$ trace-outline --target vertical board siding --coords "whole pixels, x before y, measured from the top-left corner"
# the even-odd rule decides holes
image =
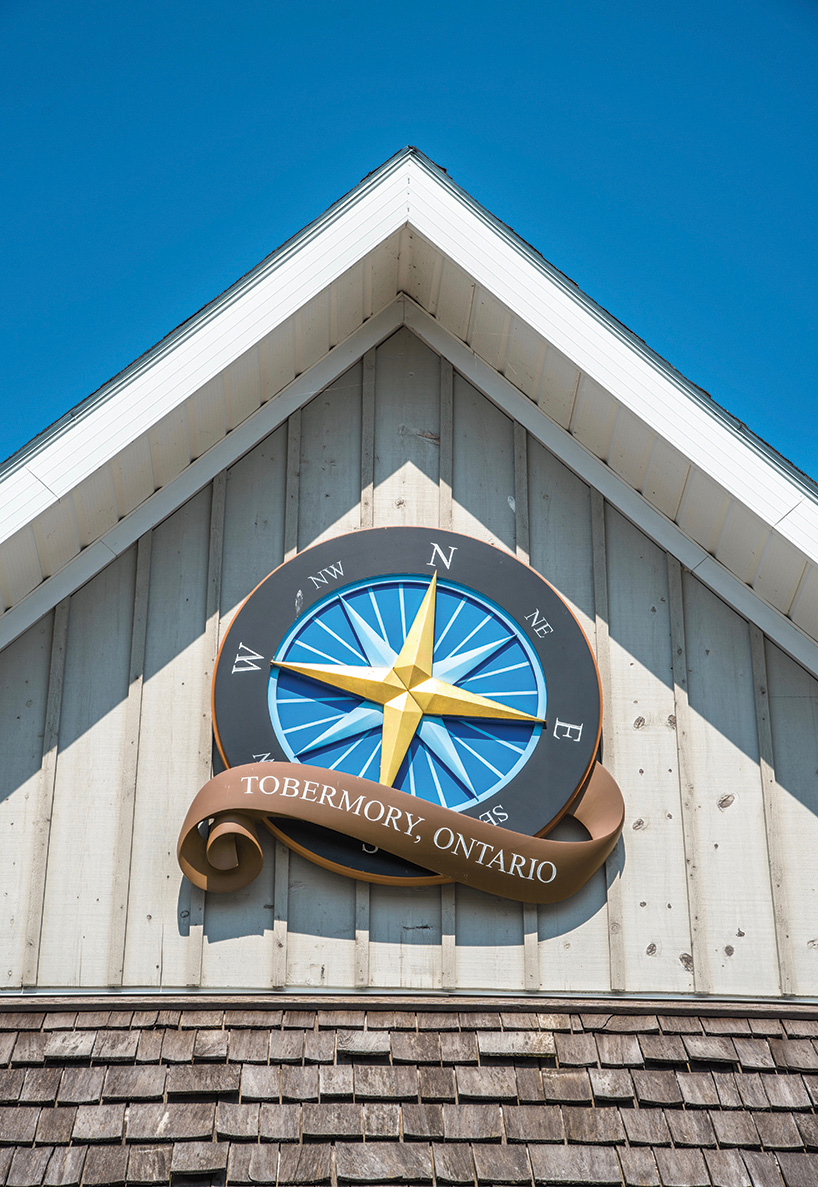
[[[312,400],[301,410],[301,444],[299,474],[298,520],[298,546],[303,549],[321,541],[357,529],[359,525],[362,363],[358,363]]]
[[[237,609],[250,591],[284,560],[284,514],[287,452],[287,425],[283,425],[227,471],[225,500],[219,640],[223,640]],[[202,965],[202,984],[208,987],[261,988],[272,984],[274,959],[273,936],[274,912],[275,842],[266,828],[257,829],[264,854],[263,870],[255,881],[234,895],[206,895]]]
[[[360,521],[361,481],[361,439],[363,364],[361,360],[305,406],[300,413],[300,459],[297,478],[297,538],[300,549],[358,528]],[[323,869],[292,852],[286,853],[280,841],[275,850],[281,875],[274,882],[275,926],[274,950],[278,962],[273,983],[317,986],[353,984],[355,935],[355,888],[350,879]]]
[[[716,994],[777,994],[780,990],[757,737],[748,623],[694,578],[685,572],[683,582],[689,705],[688,731],[685,743],[691,787],[684,799],[693,847],[689,871],[698,884],[692,927],[696,990]]]
[[[619,908],[625,959],[625,991],[687,993],[694,987],[688,961],[679,959],[691,951],[680,790],[675,731],[676,725],[670,638],[669,597],[665,554],[610,506],[606,513],[608,554],[610,723],[614,744],[606,749],[605,762],[617,780],[625,798],[624,863],[620,871]]]
[[[119,849],[121,813],[129,808],[128,797],[123,796],[122,779],[127,747],[127,713],[136,555],[133,547],[76,593],[71,599],[51,829],[49,843],[38,977],[43,986],[95,986],[108,984],[113,916],[119,912],[115,885],[122,856]]]
[[[0,724],[3,740],[3,760],[0,764],[0,931],[4,938],[0,985],[9,990],[23,985],[27,937],[30,929],[39,934],[42,899],[36,892],[38,858],[46,843],[50,810],[50,787],[46,789],[42,769],[44,739],[51,659],[53,612],[33,626],[0,653]]]
[[[773,819],[767,823],[781,854],[781,898],[784,911],[783,927],[779,931],[779,946],[785,949],[792,978],[791,993],[814,996],[818,991],[818,782],[818,681],[772,644],[766,644],[766,662],[774,757]]]
[[[593,648],[595,639],[595,602],[592,557],[590,489],[545,448],[528,437],[528,496],[530,563],[558,591],[576,615]],[[578,982],[588,986],[588,992],[608,990],[610,984],[605,875],[601,870],[573,897],[559,904],[538,907],[539,985],[544,991],[565,992]],[[553,835],[554,839],[575,840],[585,836],[584,829],[565,821]]]
[[[0,789],[0,895],[6,943],[4,986],[151,986],[250,989],[281,987],[484,990],[775,995],[780,992],[778,953],[792,994],[818,994],[818,892],[814,856],[818,840],[818,682],[771,644],[752,654],[768,690],[754,684],[749,625],[598,497],[594,537],[589,487],[404,328],[338,379],[142,541],[138,578],[135,547],[76,593],[60,610],[63,631],[53,639],[51,614],[0,655],[0,719],[5,747]],[[242,600],[290,553],[357,528],[401,524],[451,527],[527,558],[569,603],[593,645],[605,642],[606,718],[605,760],[622,787],[627,807],[625,837],[609,863],[610,919],[604,870],[566,903],[530,908],[451,884],[416,889],[363,884],[314,866],[260,829],[266,864],[257,880],[238,894],[205,897],[182,878],[174,855],[179,823],[207,773],[212,658]],[[338,334],[344,309],[317,304],[289,345],[302,355]],[[761,781],[756,715],[769,696],[769,729],[763,714],[766,784]],[[554,351],[548,351],[541,384],[546,397],[552,386]],[[578,840],[584,830],[567,819],[554,836]],[[578,377],[565,369],[565,421]],[[266,392],[271,362],[264,347],[259,356]],[[775,889],[768,868],[776,854]]]
[[[154,530],[153,536],[131,872],[126,937],[124,983],[149,986],[198,984],[201,976],[201,894],[180,874],[174,850],[180,822],[201,784],[200,723],[209,706],[209,691],[206,622],[211,493],[207,487]],[[161,838],[157,837],[156,821],[163,822]]]

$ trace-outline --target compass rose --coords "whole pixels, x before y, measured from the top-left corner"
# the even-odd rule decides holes
[[[353,736],[377,722],[379,711],[373,706],[381,706],[382,719],[380,783],[392,786],[424,716],[476,719],[484,718],[537,725],[544,723],[542,719],[460,687],[434,675],[435,625],[437,576],[435,572],[399,652],[390,666],[337,665],[297,663],[273,660],[272,666],[363,698],[364,704],[344,717],[314,739],[309,750]],[[488,659],[510,642],[510,635],[479,646],[460,656],[460,666],[467,670]],[[466,779],[462,763],[452,742],[446,747],[449,764]],[[357,613],[358,627],[371,630]]]

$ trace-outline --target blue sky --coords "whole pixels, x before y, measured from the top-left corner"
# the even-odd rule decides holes
[[[815,278],[818,273],[818,5],[807,0],[719,0],[673,5],[634,0],[542,0],[538,3],[284,4],[254,0],[131,0],[130,4],[4,0],[0,7],[0,85],[2,161],[0,275],[2,321],[0,458],[6,457],[187,318],[406,143],[414,143],[640,337],[802,469],[818,478]]]

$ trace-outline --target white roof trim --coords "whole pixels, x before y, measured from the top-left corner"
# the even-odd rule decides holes
[[[400,152],[300,234],[0,469],[0,589],[3,593],[3,541],[26,557],[33,575],[22,589],[31,588],[41,571],[54,573],[0,617],[0,647],[202,486],[217,472],[283,419],[368,348],[399,325],[399,302],[368,320],[315,367],[307,371],[109,530],[90,531],[72,547],[87,545],[72,558],[67,544],[49,569],[36,567],[42,540],[60,541],[68,503],[80,485],[105,474],[129,446],[140,446],[157,423],[189,401],[266,336],[287,322],[407,224],[622,405],[658,433],[697,468],[802,554],[805,565],[818,563],[818,492],[813,484],[729,416],[483,209],[415,149]],[[644,529],[774,638],[782,638],[783,623],[794,632],[785,648],[813,671],[812,641],[689,538],[484,362],[498,382],[483,374],[477,385],[500,402],[515,391],[516,416],[542,440],[555,431],[561,457],[593,458],[594,484],[633,520],[654,523]],[[440,326],[448,356],[467,376],[480,370],[476,354]],[[434,334],[435,321],[408,300],[407,313],[424,337]],[[100,480],[97,499],[102,523],[107,487]]]

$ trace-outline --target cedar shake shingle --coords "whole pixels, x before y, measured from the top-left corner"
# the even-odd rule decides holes
[[[140,1032],[136,1058],[136,1063],[158,1063],[161,1057],[165,1031],[161,1030],[151,1030],[145,1029]]]
[[[738,1063],[738,1058],[731,1038],[710,1036],[685,1035],[683,1041],[690,1060],[709,1063]]]
[[[693,1149],[672,1149],[661,1147],[654,1151],[663,1187],[710,1187],[710,1177],[701,1151]]]
[[[444,1135],[443,1118],[443,1107],[439,1104],[407,1104],[402,1106],[403,1133],[406,1138],[442,1139]]]
[[[207,1063],[190,1066],[173,1066],[169,1068],[167,1076],[167,1092],[169,1096],[184,1095],[213,1096],[224,1095],[238,1092],[240,1081],[240,1069],[233,1065],[217,1065]]]
[[[283,1014],[282,1010],[239,1010],[226,1010],[224,1017],[224,1025],[225,1029],[234,1028],[242,1028],[268,1030],[281,1028]]]
[[[90,1059],[97,1036],[96,1031],[59,1031],[49,1034],[46,1039],[44,1054],[46,1059],[63,1061],[74,1060],[85,1060]]]
[[[366,1011],[366,1025],[369,1030],[408,1030],[415,1031],[417,1027],[417,1017],[414,1012],[404,1011]]]
[[[443,1104],[444,1137],[446,1141],[499,1141],[502,1133],[500,1105],[496,1104]]]
[[[682,1098],[678,1080],[674,1072],[663,1070],[637,1070],[632,1071],[634,1084],[640,1105],[672,1105],[681,1104]]]
[[[769,1039],[769,1045],[775,1064],[779,1067],[792,1071],[818,1072],[818,1052],[813,1043],[806,1039]]]
[[[590,1068],[588,1072],[595,1102],[606,1103],[632,1101],[635,1095],[635,1091],[630,1073],[623,1069],[604,1069]]]
[[[596,1035],[596,1044],[599,1056],[599,1061],[602,1067],[630,1067],[642,1065],[643,1060],[642,1053],[637,1036],[630,1034],[613,1034],[601,1033]]]
[[[812,1154],[782,1153],[777,1156],[786,1187],[813,1187],[818,1181],[818,1156]]]
[[[396,1104],[374,1101],[363,1103],[364,1130],[366,1140],[381,1138],[387,1138],[398,1139],[400,1133],[401,1107]]]
[[[702,1148],[716,1146],[716,1138],[708,1112],[700,1111],[671,1110],[667,1109],[665,1115],[675,1146]]]
[[[8,1174],[7,1183],[12,1187],[37,1187],[41,1183],[53,1151],[53,1147],[38,1147],[33,1149],[23,1148],[18,1148],[14,1153]]]
[[[363,1135],[363,1112],[361,1104],[341,1103],[333,1104],[304,1104],[301,1116],[303,1137],[332,1139],[343,1138],[354,1138],[361,1139]]]
[[[291,1010],[286,1010],[283,1015],[282,1024],[284,1029],[312,1030],[315,1027],[316,1015],[315,1011]]]
[[[349,1065],[330,1066],[323,1065],[319,1066],[319,1092],[322,1101],[332,1099],[349,1097],[351,1099],[353,1095],[353,1067]]]
[[[269,1057],[270,1063],[300,1063],[303,1057],[304,1041],[304,1032],[290,1031],[279,1031],[271,1030],[269,1034]]]
[[[702,1020],[702,1026],[705,1034],[721,1036],[728,1035],[750,1035],[749,1021],[745,1018],[740,1016],[731,1016],[719,1018],[712,1018],[704,1016]]]
[[[539,1029],[538,1018],[535,1013],[521,1011],[517,1012],[507,1013],[501,1012],[500,1019],[501,1025],[504,1031],[535,1031]]]
[[[660,1183],[657,1166],[650,1150],[643,1148],[623,1148],[619,1149],[618,1153],[622,1169],[625,1187],[660,1187]]]
[[[26,1069],[25,1078],[19,1096],[20,1103],[53,1103],[56,1099],[62,1075],[62,1068],[56,1067],[39,1067]]]
[[[532,1175],[526,1148],[521,1146],[473,1145],[472,1153],[479,1183],[504,1184],[530,1183]]]
[[[233,1029],[223,1032],[214,1032],[218,1034],[223,1034],[227,1041],[227,1059],[232,1062],[267,1064],[269,1056],[270,1040],[269,1032],[237,1029]]]
[[[737,1078],[732,1072],[713,1072],[713,1079],[719,1098],[719,1103],[722,1108],[729,1109],[742,1108],[742,1102],[737,1087]],[[742,1075],[738,1075],[739,1082]]]
[[[28,1066],[41,1064],[44,1062],[47,1037],[44,1033],[21,1031],[17,1036],[10,1063],[14,1066]]]
[[[35,1140],[37,1144],[46,1145],[54,1145],[67,1144],[71,1138],[77,1111],[75,1106],[56,1108],[45,1108],[41,1111],[37,1126]]]
[[[663,1034],[692,1034],[696,1035],[704,1033],[699,1018],[687,1015],[678,1015],[676,1016],[659,1016],[659,1025]]]
[[[335,1057],[335,1033],[325,1031],[313,1032],[305,1032],[304,1058],[306,1063],[316,1063],[323,1064],[332,1063]]]
[[[48,1164],[43,1181],[43,1187],[77,1187],[81,1180],[88,1147],[82,1146],[72,1147],[61,1147],[54,1150]]]
[[[169,1182],[172,1147],[168,1145],[162,1146],[149,1145],[130,1147],[127,1169],[127,1179],[129,1183],[141,1184],[165,1183]]]
[[[194,1141],[195,1142],[174,1142],[171,1165],[171,1173],[185,1175],[212,1173],[226,1168],[229,1148],[227,1143]]]
[[[759,1135],[751,1115],[743,1111],[713,1111],[709,1114],[719,1145],[723,1147],[756,1147],[760,1145]]]
[[[98,1031],[93,1051],[93,1059],[98,1062],[111,1063],[128,1063],[134,1060],[137,1052],[139,1037],[138,1032],[116,1030]]]
[[[382,1142],[368,1142],[362,1145],[339,1143],[335,1146],[338,1181],[359,1183],[416,1182],[431,1182],[432,1174],[430,1146],[418,1143],[402,1144]]]
[[[477,1039],[474,1033],[445,1032],[440,1035],[441,1045],[441,1055],[443,1064],[454,1064],[459,1065],[478,1062],[478,1052]]]
[[[590,1102],[592,1098],[590,1082],[587,1071],[578,1071],[547,1069],[543,1069],[541,1075],[544,1099],[552,1103],[575,1103]]]
[[[677,1064],[683,1066],[687,1064],[687,1053],[680,1037],[676,1035],[647,1034],[638,1036],[644,1060],[666,1064]]]
[[[745,1164],[739,1153],[734,1150],[705,1150],[705,1159],[713,1187],[753,1187]]]
[[[554,1036],[549,1033],[522,1031],[510,1032],[478,1032],[477,1036],[478,1050],[481,1057],[491,1057],[537,1059],[549,1058],[555,1056],[555,1047]]]
[[[336,1042],[338,1055],[355,1057],[377,1055],[388,1055],[390,1051],[390,1036],[388,1031],[338,1031]]]
[[[622,1109],[620,1115],[624,1125],[628,1140],[634,1146],[648,1146],[671,1145],[671,1139],[670,1132],[662,1109]]]
[[[86,1158],[83,1175],[83,1183],[88,1187],[113,1187],[125,1182],[129,1149],[124,1146],[101,1146],[89,1148]]]
[[[513,1067],[458,1067],[455,1072],[458,1094],[461,1100],[486,1098],[500,1100],[516,1100],[517,1095],[516,1078]]]
[[[14,1103],[19,1099],[27,1069],[22,1068],[0,1069],[0,1104]]]
[[[294,1104],[277,1104],[263,1103],[260,1108],[259,1121],[259,1130],[261,1138],[278,1142],[296,1142],[300,1139],[301,1107]]]
[[[677,1082],[684,1103],[691,1109],[718,1109],[718,1095],[714,1081],[710,1072],[677,1072]]]
[[[167,1142],[176,1140],[210,1138],[215,1120],[215,1102],[188,1102],[163,1104],[145,1103],[131,1105],[128,1111],[126,1137],[128,1142]]]
[[[441,1064],[441,1045],[439,1036],[431,1033],[418,1034],[407,1032],[396,1032],[391,1035],[391,1052],[394,1063]]]
[[[753,1117],[762,1145],[767,1149],[773,1150],[784,1149],[802,1149],[803,1142],[792,1115],[783,1113],[754,1113]]]
[[[370,1099],[414,1100],[417,1098],[417,1088],[418,1080],[416,1067],[402,1065],[398,1067],[355,1065],[353,1078],[355,1097],[362,1100]]]
[[[119,1140],[123,1136],[125,1104],[94,1105],[82,1105],[78,1107],[73,1128],[73,1141],[92,1143]]]
[[[277,1102],[280,1098],[281,1076],[281,1069],[277,1066],[268,1066],[244,1065],[241,1074],[241,1093],[242,1099],[251,1101],[262,1100],[272,1100]]]
[[[283,1184],[316,1184],[328,1182],[330,1178],[330,1146],[326,1144],[311,1144],[302,1146],[286,1145],[281,1147],[279,1166],[279,1182]]]
[[[742,1069],[753,1071],[767,1070],[771,1071],[775,1069],[775,1065],[769,1044],[765,1039],[736,1037],[733,1042]]]
[[[0,1012],[0,1030],[19,1031],[39,1031],[43,1027],[45,1019],[45,1013],[25,1012]]]
[[[197,1030],[194,1045],[194,1059],[198,1060],[223,1062],[227,1058],[228,1040],[228,1032],[220,1030]]]
[[[742,1157],[750,1176],[753,1187],[785,1187],[776,1158],[771,1154],[752,1151],[742,1151]],[[794,1183],[786,1187],[795,1187]],[[782,1154],[782,1158],[788,1156]]]
[[[607,1020],[604,1029],[609,1032],[613,1032],[641,1034],[659,1033],[659,1022],[656,1015],[643,1015],[613,1014]]]
[[[33,1141],[41,1108],[32,1106],[8,1107],[0,1107],[0,1145],[24,1145]]]
[[[761,1080],[772,1109],[777,1110],[801,1110],[810,1108],[810,1101],[802,1078],[797,1075],[762,1075]]]
[[[195,1031],[185,1031],[167,1030],[164,1035],[161,1057],[164,1063],[190,1063],[193,1057],[193,1049],[195,1041]]]
[[[529,1151],[535,1183],[556,1184],[605,1185],[622,1183],[617,1155],[611,1147],[541,1145],[531,1145]]]
[[[9,1064],[17,1037],[17,1032],[13,1032],[0,1033],[0,1066],[5,1066]]]
[[[217,1106],[216,1121],[216,1133],[218,1138],[237,1140],[256,1140],[259,1132],[259,1103],[236,1103],[220,1101]]]
[[[284,1066],[281,1070],[282,1079],[281,1084],[281,1090],[282,1100],[318,1100],[319,1079],[317,1066],[313,1065],[305,1067]]]
[[[224,1014],[223,1010],[209,1010],[186,1010],[181,1013],[180,1025],[182,1029],[201,1029],[210,1028],[220,1029],[223,1024]]]
[[[101,1067],[88,1068],[84,1067],[67,1067],[64,1071],[61,1079],[57,1100],[58,1104],[76,1104],[96,1102],[101,1098],[105,1069]]]
[[[453,1068],[418,1067],[418,1083],[419,1095],[423,1101],[455,1101],[455,1083],[454,1072]],[[518,1094],[520,1090],[520,1069],[518,1069]],[[542,1094],[540,1086],[540,1099]]]
[[[503,1116],[507,1141],[511,1143],[522,1142],[565,1142],[565,1130],[561,1110],[556,1106],[530,1105],[503,1106]]]
[[[518,1100],[522,1103],[541,1101],[545,1100],[541,1073],[539,1069],[534,1067],[517,1067],[515,1071],[516,1075]]]
[[[763,1085],[760,1075],[752,1073],[738,1076],[737,1085],[744,1108],[765,1109],[770,1107],[770,1103]]]
[[[563,1106],[562,1110],[568,1141],[589,1144],[611,1144],[625,1141],[625,1134],[619,1111],[615,1108],[592,1108]]]
[[[164,1093],[167,1071],[163,1065],[146,1065],[144,1066],[120,1066],[109,1068],[105,1077],[102,1095],[104,1099],[131,1101],[161,1099]]]
[[[598,1056],[593,1034],[565,1034],[559,1033],[555,1035],[556,1053],[560,1066],[597,1066]]]
[[[435,1176],[438,1183],[457,1184],[471,1184],[476,1176],[470,1146],[461,1144],[450,1144],[434,1143],[432,1149],[434,1162]]]
[[[808,1150],[818,1150],[818,1116],[814,1115],[798,1115],[795,1119],[803,1140],[803,1143]]]

